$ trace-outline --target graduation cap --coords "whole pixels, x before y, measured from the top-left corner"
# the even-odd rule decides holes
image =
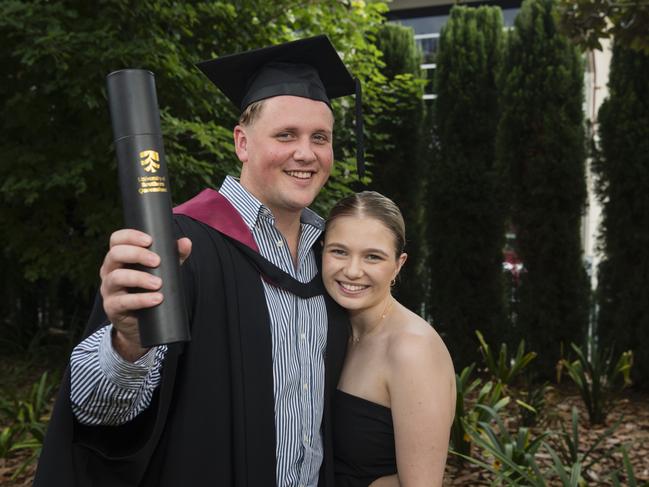
[[[359,80],[352,77],[328,38],[324,35],[313,37],[225,56],[212,60],[197,63],[198,68],[243,112],[251,103],[275,96],[288,95],[303,97],[323,102],[331,107],[330,99],[356,94],[356,126],[357,148],[356,153],[358,174],[362,178],[364,171],[363,131],[361,100],[361,86]]]

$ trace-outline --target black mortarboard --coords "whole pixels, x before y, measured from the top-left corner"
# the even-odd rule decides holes
[[[360,82],[352,77],[329,40],[325,35],[313,37],[225,56],[212,60],[201,62],[196,64],[216,86],[242,111],[253,102],[279,95],[288,95],[299,96],[325,102],[330,106],[330,100],[337,97],[356,94],[357,167],[360,178],[364,173],[363,137]]]

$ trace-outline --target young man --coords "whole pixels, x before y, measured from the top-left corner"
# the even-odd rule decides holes
[[[135,311],[157,305],[164,298],[159,279],[132,268],[133,263],[154,268],[160,259],[148,249],[150,237],[132,229],[114,232],[101,271],[101,297],[90,320],[87,338],[72,351],[70,370],[55,409],[37,474],[35,486],[58,485],[108,486],[139,485],[333,486],[329,401],[341,369],[348,329],[345,314],[331,302],[322,289],[314,247],[323,229],[323,220],[307,208],[327,180],[333,163],[331,98],[354,93],[355,84],[327,38],[322,36],[204,62],[199,66],[244,113],[234,131],[235,152],[242,163],[240,181],[227,177],[219,192],[208,190],[175,209],[179,241],[184,286],[192,335],[192,342],[145,349],[140,345]],[[130,293],[132,287],[146,292]]]

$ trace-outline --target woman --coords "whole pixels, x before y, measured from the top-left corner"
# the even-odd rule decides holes
[[[404,252],[405,230],[401,212],[391,200],[375,192],[366,191],[343,199],[332,209],[327,223],[323,253],[323,279],[328,292],[336,302],[348,310],[352,327],[345,361],[334,403],[334,441],[337,487],[426,486],[441,486],[444,471],[451,425],[455,407],[455,377],[451,359],[442,339],[427,322],[397,302],[391,294],[391,288],[407,258]]]

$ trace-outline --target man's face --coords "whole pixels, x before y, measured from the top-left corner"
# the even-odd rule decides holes
[[[325,103],[305,98],[292,96],[278,96],[266,100],[259,115],[250,125],[235,127],[234,136],[237,155],[243,164],[240,179],[242,185],[272,211],[276,218],[299,213],[313,201],[329,177],[333,161],[333,114]]]

